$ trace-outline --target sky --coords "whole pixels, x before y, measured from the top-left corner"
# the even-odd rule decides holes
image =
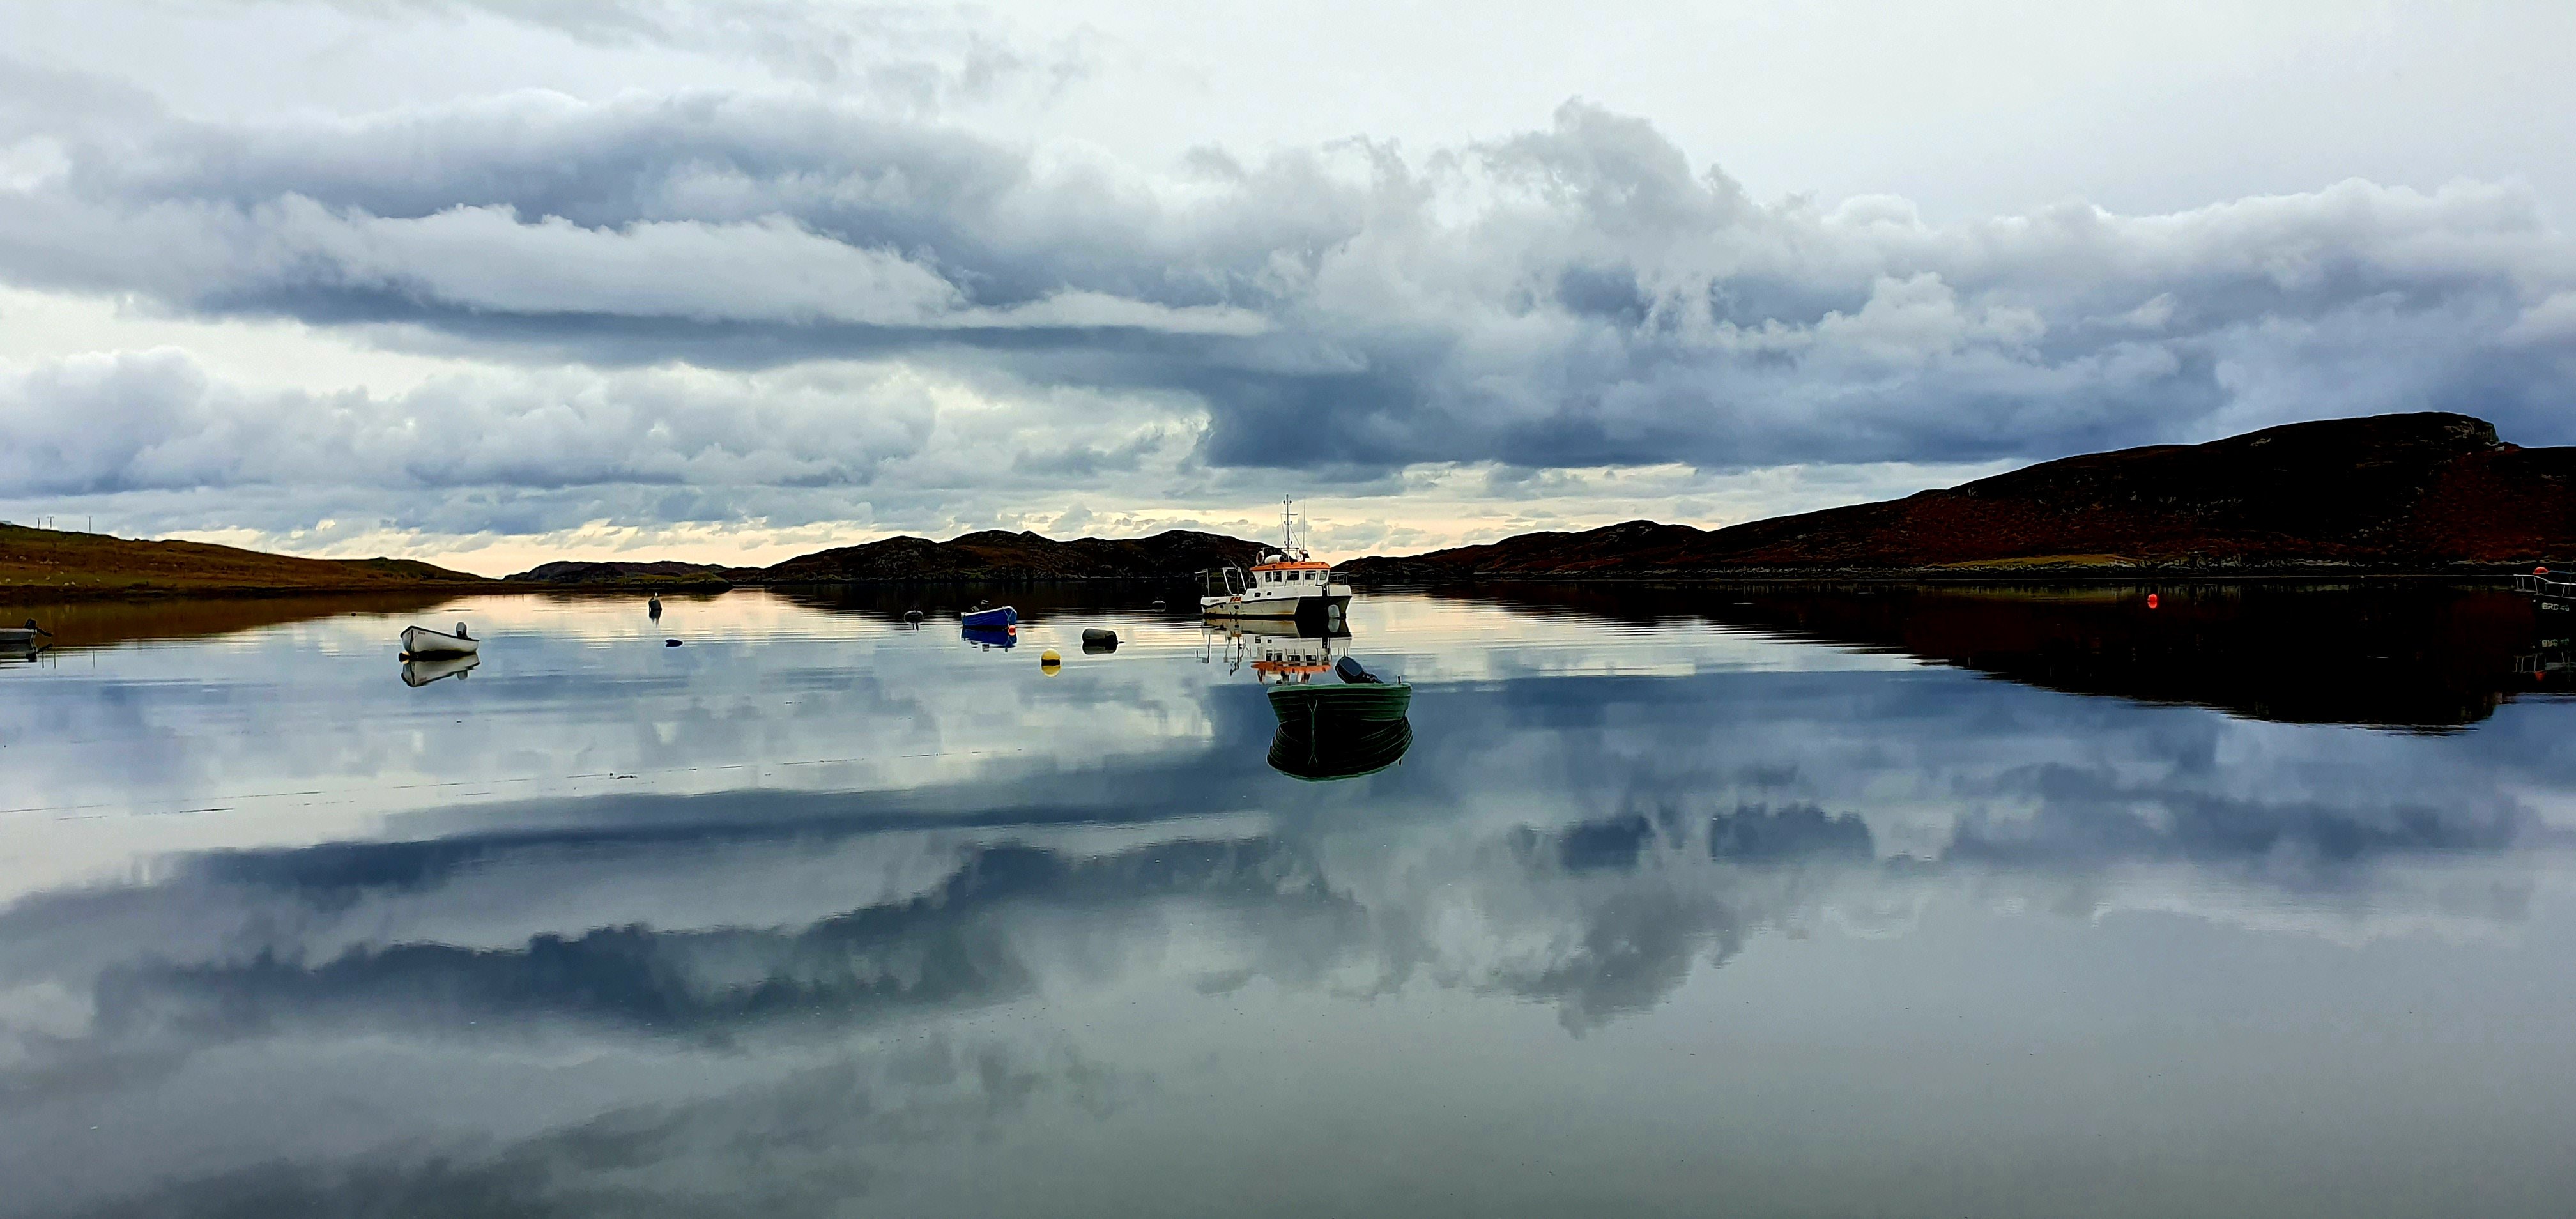
[[[2404,410],[2462,410],[2527,445],[2576,443],[2576,79],[2556,61],[2576,40],[2576,5],[2376,3],[1261,4],[1032,0],[958,7],[676,0],[11,0],[0,23],[0,518],[335,556],[403,554],[494,575],[576,556],[752,563],[879,537],[999,528],[1123,537],[1183,526],[1267,536],[1281,496],[1301,498],[1323,554],[1390,553],[1645,517],[1709,526],[1900,494],[2080,451],[2214,438],[2280,422]]]

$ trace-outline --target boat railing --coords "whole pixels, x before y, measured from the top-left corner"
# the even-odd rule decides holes
[[[2531,573],[2520,573],[2513,577],[2516,591],[2539,597],[2557,600],[2576,601],[2576,581],[2551,579],[2542,575]]]

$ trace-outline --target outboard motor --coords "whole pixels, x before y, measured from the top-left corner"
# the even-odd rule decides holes
[[[1351,684],[1383,684],[1381,679],[1368,671],[1353,657],[1345,655],[1334,665],[1334,672],[1343,682]]]

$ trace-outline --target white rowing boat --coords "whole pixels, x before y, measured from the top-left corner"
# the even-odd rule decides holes
[[[406,628],[401,634],[402,650],[409,655],[417,657],[473,655],[479,653],[479,641],[468,635],[466,623],[459,622],[453,635],[415,626]]]

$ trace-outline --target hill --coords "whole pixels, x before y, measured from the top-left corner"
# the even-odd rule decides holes
[[[1846,574],[1998,576],[2103,573],[2424,572],[2492,570],[2576,551],[2576,448],[2525,449],[2501,442],[2490,423],[2460,414],[2418,413],[2291,424],[2198,445],[2151,446],[2051,461],[1944,490],[1709,530],[1639,520],[1583,532],[1544,532],[1408,557],[1370,557],[1342,565],[1353,579],[1380,581],[1480,578],[1740,578]]]
[[[504,578],[508,583],[565,587],[716,592],[732,587],[722,566],[666,561],[645,562],[589,561],[555,561]]]
[[[723,574],[735,583],[762,584],[835,583],[916,580],[1135,579],[1179,579],[1210,567],[1250,564],[1263,544],[1197,531],[1173,530],[1142,539],[1084,538],[1059,542],[1031,532],[1013,533],[995,530],[966,534],[945,543],[907,536],[817,552],[758,569],[729,569]]]
[[[201,592],[252,593],[309,592],[360,592],[450,589],[462,591],[496,586],[486,578],[406,559],[327,560],[290,557],[206,543],[132,540],[91,533],[38,529],[0,522],[0,595],[61,597],[116,596]]]

